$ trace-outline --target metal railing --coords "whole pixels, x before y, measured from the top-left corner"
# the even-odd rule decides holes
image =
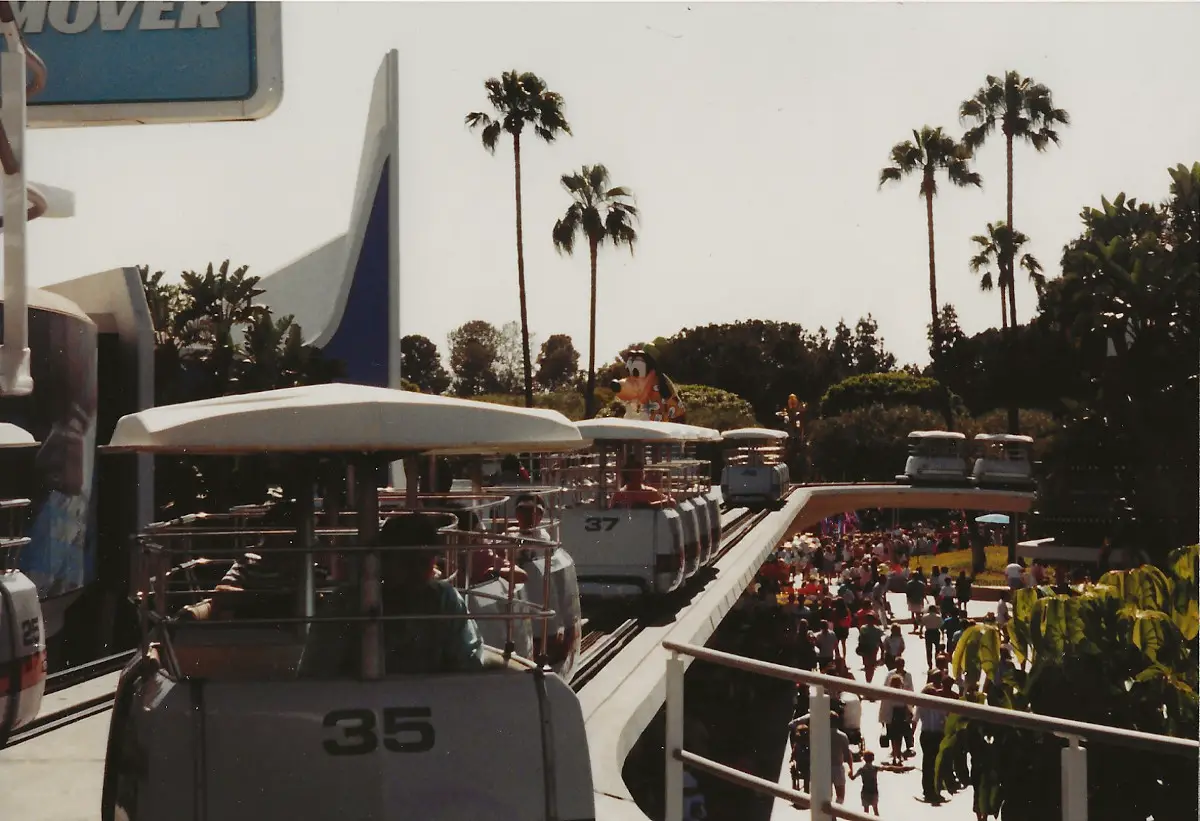
[[[662,646],[673,653],[667,662],[666,693],[666,821],[683,821],[683,766],[687,764],[736,785],[784,799],[810,809],[813,821],[828,821],[835,818],[862,821],[877,819],[831,801],[832,774],[830,692],[870,696],[917,707],[924,707],[1005,725],[1051,733],[1068,741],[1062,752],[1062,821],[1087,821],[1087,751],[1081,742],[1090,740],[1172,754],[1193,755],[1200,751],[1200,741],[1160,735],[1018,711],[869,684],[834,677],[668,640]],[[682,655],[728,668],[812,686],[809,715],[810,793],[798,792],[683,750],[684,684],[685,661]]]

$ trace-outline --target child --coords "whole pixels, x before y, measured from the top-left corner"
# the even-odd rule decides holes
[[[878,769],[874,764],[874,753],[870,751],[865,751],[862,756],[862,763],[857,772],[849,774],[852,779],[861,776],[862,780],[862,786],[861,799],[864,813],[869,811],[879,816],[878,801],[879,797],[878,782]]]

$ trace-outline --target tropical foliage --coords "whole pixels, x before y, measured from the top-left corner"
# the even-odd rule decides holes
[[[154,328],[155,348],[155,403],[170,404],[233,394],[334,381],[341,373],[340,363],[325,359],[318,350],[304,343],[302,330],[290,316],[274,317],[269,308],[254,301],[264,292],[245,266],[232,268],[228,259],[215,268],[211,263],[203,272],[185,271],[178,284],[164,282],[164,272],[138,268]],[[203,510],[219,510],[241,502],[260,501],[277,477],[269,461],[257,458],[199,460],[161,457],[156,460],[156,499],[162,514],[172,516]]]
[[[963,144],[973,153],[998,131],[1005,138],[1007,187],[1006,196],[1006,223],[1011,240],[1019,235],[1014,229],[1013,204],[1013,147],[1016,140],[1027,141],[1038,151],[1044,151],[1050,144],[1059,144],[1059,128],[1070,123],[1068,111],[1055,107],[1050,89],[1044,85],[1010,70],[1002,78],[988,75],[982,87],[960,105],[960,119],[974,124],[964,135]],[[1013,273],[1020,242],[1013,241],[1000,244],[1004,260],[1001,271],[1007,271],[1007,281],[1001,284],[1002,300],[1005,286],[1008,293],[1010,326],[1015,328],[1017,324]]]
[[[879,186],[915,175],[920,178],[919,192],[926,204],[931,322],[936,331],[938,321],[933,206],[933,201],[938,192],[937,178],[942,171],[951,183],[961,187],[983,185],[980,175],[969,168],[970,150],[938,127],[934,128],[927,125],[913,132],[913,139],[894,145],[890,153],[891,163],[879,172]]]
[[[483,147],[493,154],[502,133],[510,134],[513,146],[518,284],[525,405],[533,407],[533,383],[530,347],[523,242],[521,162],[521,139],[527,125],[540,140],[553,143],[561,134],[572,134],[565,116],[563,96],[550,90],[544,80],[531,72],[518,73],[514,70],[505,72],[498,78],[489,78],[484,84],[488,101],[498,116],[494,118],[486,112],[474,112],[465,116],[467,128],[479,131]]]
[[[1005,302],[1005,294],[1011,291],[1015,276],[1014,262],[1027,273],[1039,297],[1044,290],[1045,278],[1041,263],[1030,253],[1024,253],[1016,263],[1017,255],[1029,238],[1022,232],[1011,230],[1004,221],[995,223],[988,223],[986,233],[973,236],[972,241],[977,245],[977,252],[969,262],[970,270],[975,273],[983,272],[980,281],[980,291],[989,292],[996,286],[1000,293],[1002,328],[1007,329],[1009,325],[1009,312]],[[997,268],[996,275],[991,270],[992,265]]]
[[[594,411],[596,322],[597,314],[597,261],[599,248],[606,242],[616,247],[625,245],[632,255],[638,237],[637,228],[638,214],[630,189],[612,185],[607,167],[599,165],[583,166],[579,172],[563,175],[560,182],[572,199],[571,205],[553,227],[552,237],[555,248],[561,253],[572,254],[577,236],[581,235],[588,243],[590,267],[589,344],[587,378],[584,396],[587,416],[591,417]]]
[[[1076,586],[1067,593],[1031,588],[1016,592],[1007,630],[987,623],[970,626],[958,642],[952,661],[955,672],[971,683],[983,675],[988,681],[987,694],[974,697],[997,706],[1151,733],[1195,739],[1198,716],[1197,689],[1197,545],[1173,551],[1161,568],[1150,564],[1133,570],[1106,572],[1097,583]],[[948,721],[938,761],[940,777],[946,777],[954,755],[965,749],[972,756],[979,807],[991,816],[1036,821],[1061,818],[1059,776],[1061,742],[1056,737],[953,716]],[[1197,764],[1195,757],[1180,757],[1088,742],[1089,818],[1118,820],[1183,817],[1195,807]],[[1001,664],[1001,644],[1009,645],[1021,668]]]

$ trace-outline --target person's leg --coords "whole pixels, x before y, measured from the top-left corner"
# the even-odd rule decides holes
[[[920,737],[922,752],[922,785],[924,796],[928,799],[935,799],[938,795],[935,781],[936,769],[936,760],[941,738],[941,733],[922,731]]]
[[[833,783],[836,803],[840,804],[844,803],[846,785],[844,763],[842,762],[835,762],[833,772]]]

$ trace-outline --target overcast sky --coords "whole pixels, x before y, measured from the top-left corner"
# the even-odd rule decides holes
[[[813,329],[873,312],[888,346],[902,362],[927,360],[928,289],[925,214],[915,179],[878,191],[878,174],[891,146],[925,123],[961,133],[956,107],[991,75],[1013,68],[1048,85],[1073,118],[1060,146],[1040,155],[1025,144],[1015,148],[1015,222],[1051,274],[1057,275],[1061,246],[1078,233],[1078,211],[1122,190],[1143,200],[1166,197],[1168,166],[1200,159],[1200,53],[1189,33],[1200,29],[1200,3],[1062,4],[449,4],[288,2],[283,15],[285,94],[279,110],[256,123],[45,130],[30,134],[29,161],[33,178],[77,191],[77,218],[31,225],[31,281],[45,284],[121,265],[145,263],[172,273],[229,258],[265,275],[347,228],[371,81],[386,49],[400,50],[402,331],[428,335],[444,350],[447,331],[470,318],[500,323],[517,318],[511,146],[490,157],[463,125],[463,114],[486,108],[482,81],[507,69],[534,70],[564,96],[575,136],[524,151],[526,264],[531,328],[539,341],[564,331],[587,351],[587,251],[574,261],[555,255],[550,227],[570,202],[557,177],[586,163],[605,162],[617,183],[633,188],[644,217],[636,256],[607,249],[600,256],[598,358],[605,362],[622,346],[695,325],[752,318],[795,321]],[[968,334],[999,323],[999,295],[983,295],[968,268],[972,235],[1004,215],[1003,145],[996,141],[978,157],[983,190],[944,189],[935,204],[939,298],[955,304]],[[1035,306],[1032,286],[1021,280],[1017,296],[1021,322]]]

